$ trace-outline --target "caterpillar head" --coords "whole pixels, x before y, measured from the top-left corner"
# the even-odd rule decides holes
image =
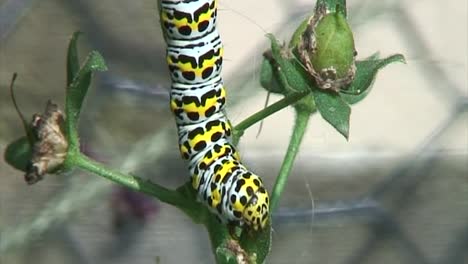
[[[231,189],[229,200],[230,204],[229,209],[232,213],[234,219],[243,223],[255,230],[263,229],[267,224],[269,217],[269,199],[268,194],[259,176],[251,173],[244,168]]]
[[[268,221],[269,217],[269,199],[268,194],[265,188],[261,186],[255,191],[246,205],[244,210],[242,214],[243,219],[247,225],[251,227],[255,230],[263,229],[266,225]]]

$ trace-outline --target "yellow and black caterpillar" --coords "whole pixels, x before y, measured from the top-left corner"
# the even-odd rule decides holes
[[[231,143],[231,128],[230,123],[224,113],[226,94],[220,74],[222,69],[223,53],[223,47],[216,27],[217,9],[217,0],[160,0],[160,18],[167,46],[167,61],[171,74],[172,84],[170,105],[175,117],[178,130],[180,151],[183,158],[189,161],[189,168],[191,175],[193,188],[197,191],[199,200],[206,204],[210,210],[218,216],[222,221],[242,225],[244,223],[255,230],[264,228],[268,220],[269,202],[269,197],[260,177],[250,172],[240,161],[239,154]]]

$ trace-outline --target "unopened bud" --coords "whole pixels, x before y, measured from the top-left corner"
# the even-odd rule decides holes
[[[297,48],[300,59],[307,71],[314,79],[318,87],[322,89],[329,89],[338,92],[353,81],[356,69],[355,64],[355,58],[356,54],[352,32],[349,26],[344,14],[338,10],[332,13],[328,12],[325,6],[319,6],[313,16],[309,21],[307,28],[303,33]]]

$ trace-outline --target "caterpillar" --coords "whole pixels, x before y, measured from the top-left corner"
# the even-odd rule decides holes
[[[193,188],[197,191],[198,200],[204,203],[222,222],[241,226],[245,224],[255,230],[260,230],[265,227],[269,217],[269,197],[260,177],[251,172],[241,163],[239,154],[231,142],[232,129],[229,121],[224,112],[226,100],[226,93],[221,76],[223,57],[223,47],[216,27],[217,11],[217,0],[161,0],[159,5],[160,11],[160,21],[167,46],[167,52],[166,57],[172,81],[170,96],[170,107],[175,117],[178,133],[180,154],[183,158],[187,160]]]

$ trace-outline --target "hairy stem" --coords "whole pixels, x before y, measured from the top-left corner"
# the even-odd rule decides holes
[[[246,129],[258,122],[273,114],[286,107],[298,101],[308,94],[310,92],[299,92],[287,96],[283,98],[275,103],[261,110],[247,118],[234,127],[233,138],[234,145],[238,145],[237,144],[240,138],[244,133]]]
[[[65,129],[68,142],[68,153],[78,153],[80,148],[79,138],[77,128],[76,121],[74,121],[66,120],[65,125]],[[65,115],[67,118],[72,116],[72,115],[76,116],[80,115],[67,107],[65,109]],[[65,99],[68,101],[68,97]],[[67,101],[66,103],[69,104]]]
[[[286,185],[287,180],[289,176],[294,163],[295,158],[299,150],[300,145],[306,130],[310,117],[310,113],[306,111],[296,111],[297,116],[295,121],[293,133],[290,140],[286,155],[284,159],[279,173],[274,186],[271,197],[271,202],[270,209],[273,213],[277,206],[282,193]]]

